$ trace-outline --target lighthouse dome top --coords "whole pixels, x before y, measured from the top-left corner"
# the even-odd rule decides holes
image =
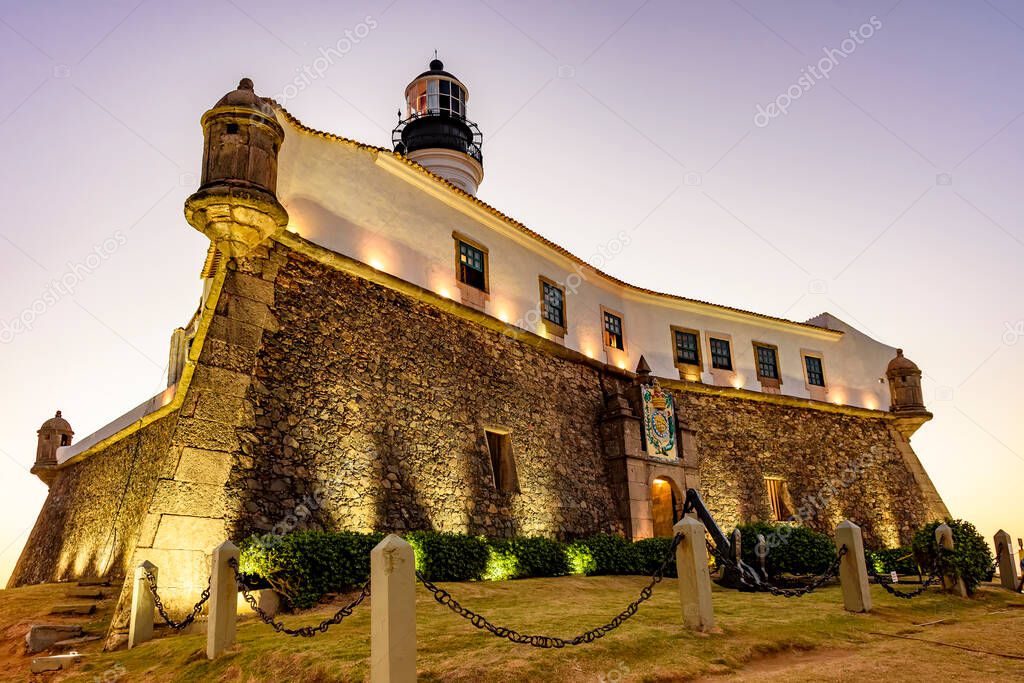
[[[418,75],[413,81],[430,76],[442,76],[456,81],[460,81],[455,75],[450,72],[445,70],[443,62],[439,59],[435,58],[429,64],[429,69]]]

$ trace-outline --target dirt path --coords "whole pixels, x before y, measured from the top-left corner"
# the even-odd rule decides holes
[[[888,681],[952,680],[963,681],[1024,680],[1024,609],[1006,608],[961,621],[949,619],[912,628],[880,630],[865,643],[851,643],[850,648],[834,648],[786,652],[754,660],[740,671],[729,675],[701,677],[697,681],[720,683],[727,681],[860,681],[873,679]]]

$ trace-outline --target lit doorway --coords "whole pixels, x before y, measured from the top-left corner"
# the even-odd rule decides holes
[[[678,495],[674,484],[667,478],[660,477],[653,479],[651,487],[651,493],[653,528],[653,536],[658,537],[672,537],[674,524],[680,519],[679,514],[682,501]]]

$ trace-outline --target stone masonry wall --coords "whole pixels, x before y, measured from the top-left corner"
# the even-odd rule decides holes
[[[562,537],[620,529],[603,459],[598,424],[602,403],[599,374],[594,368],[569,362],[397,292],[322,265],[298,253],[289,253],[277,276],[272,313],[279,329],[265,332],[248,398],[254,407],[255,427],[241,437],[245,456],[228,482],[229,496],[241,502],[241,513],[232,526],[237,537],[256,531],[312,527],[359,530],[435,529],[496,535],[541,534]],[[488,426],[509,431],[522,493],[503,493],[494,489],[485,437]]]
[[[555,356],[390,289],[344,273],[275,244],[269,257],[279,265],[271,309],[276,329],[264,331],[247,399],[255,424],[239,431],[243,454],[227,481],[228,497],[239,502],[238,516],[227,520],[235,538],[256,531],[306,528],[463,531],[499,536],[521,533],[570,537],[622,528],[602,449],[599,419],[604,391],[620,382],[587,365]],[[695,432],[703,496],[726,529],[741,520],[770,518],[764,476],[779,476],[787,481],[793,505],[809,526],[829,533],[843,517],[863,525],[870,545],[890,545],[907,540],[914,529],[929,519],[929,506],[899,451],[887,420],[675,389],[680,421]],[[510,431],[522,493],[510,494],[494,491],[484,433],[486,426]]]
[[[172,414],[147,426],[90,458],[61,471],[50,487],[49,494],[8,584],[12,586],[98,575],[120,576],[125,574],[161,470],[167,465],[168,445],[177,416]]]
[[[824,533],[832,534],[837,523],[848,518],[863,527],[866,546],[889,546],[909,541],[915,529],[930,520],[930,508],[898,448],[886,420],[682,391],[673,391],[680,419],[696,431],[702,496],[723,529],[730,530],[737,522],[771,518],[764,477],[780,477],[786,480],[792,503],[804,524]]]

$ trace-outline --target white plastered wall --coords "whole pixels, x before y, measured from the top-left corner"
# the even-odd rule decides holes
[[[539,325],[539,275],[567,285],[565,346],[606,361],[602,337],[601,306],[622,312],[626,350],[624,365],[633,370],[642,353],[657,376],[676,378],[670,325],[700,330],[704,382],[713,383],[707,337],[708,331],[731,335],[735,374],[728,379],[733,386],[759,391],[752,344],[754,340],[778,346],[783,394],[808,398],[800,350],[812,350],[822,354],[828,387],[827,401],[884,410],[889,406],[888,387],[879,380],[895,350],[860,333],[830,315],[814,321],[841,333],[637,291],[613,282],[518,229],[392,155],[309,133],[282,119],[286,134],[279,161],[278,196],[290,214],[289,229],[324,247],[359,260],[425,288],[457,299],[453,232],[459,232],[486,246],[489,252],[489,314],[533,332],[543,332]]]

